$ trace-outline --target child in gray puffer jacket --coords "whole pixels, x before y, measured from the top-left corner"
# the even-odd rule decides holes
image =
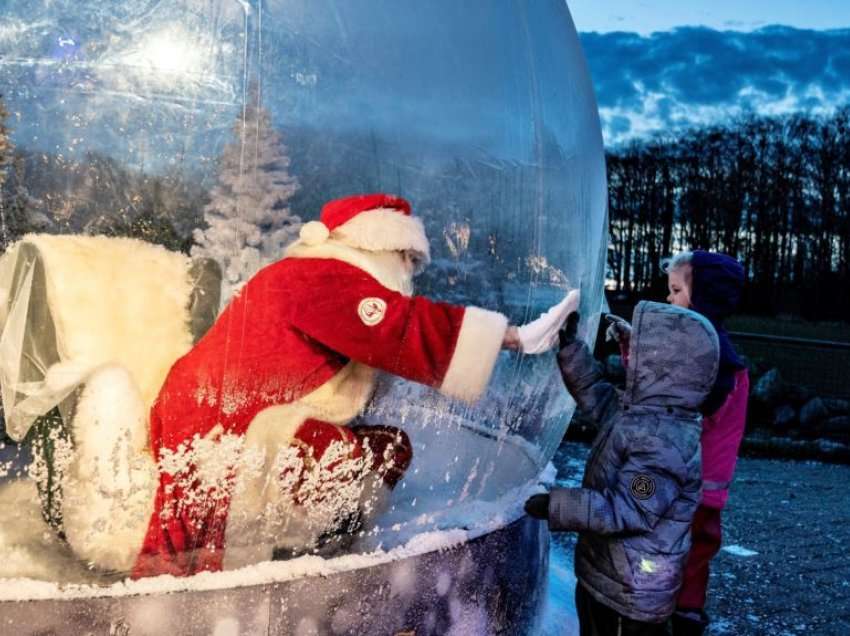
[[[690,544],[689,528],[701,495],[700,436],[701,417],[699,407],[713,386],[719,361],[718,336],[708,320],[693,311],[660,303],[640,302],[635,310],[624,392],[620,394],[604,377],[586,344],[575,338],[578,316],[572,313],[562,334],[558,361],[565,385],[582,410],[591,415],[600,426],[585,468],[582,488],[555,489],[548,495],[534,495],[526,504],[526,510],[534,517],[547,519],[551,530],[579,531],[579,538],[575,553],[576,601],[582,636],[665,634],[664,623],[674,611]]]

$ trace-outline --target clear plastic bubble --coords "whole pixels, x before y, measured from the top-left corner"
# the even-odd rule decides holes
[[[430,241],[431,262],[415,280],[415,292],[439,301],[501,312],[515,325],[531,321],[571,290],[580,287],[584,334],[594,334],[602,297],[607,197],[601,133],[593,91],[574,27],[564,3],[253,0],[57,0],[6,4],[0,11],[0,75],[10,148],[3,152],[2,261],[2,393],[9,439],[0,453],[0,576],[106,584],[131,573],[192,572],[314,552],[332,555],[397,547],[425,532],[461,527],[478,533],[516,519],[519,493],[538,477],[560,442],[573,410],[550,352],[532,356],[501,350],[483,396],[470,404],[439,392],[446,369],[426,337],[412,351],[439,370],[430,388],[384,373],[360,416],[328,415],[331,424],[394,427],[409,436],[412,460],[386,501],[362,484],[366,459],[350,451],[344,430],[321,455],[313,439],[292,444],[292,412],[253,427],[251,447],[243,431],[182,423],[182,437],[153,458],[149,414],[171,365],[200,341],[216,318],[220,283],[223,307],[260,268],[277,261],[326,202],[349,194],[386,192],[409,200]],[[138,555],[153,513],[150,492],[168,469],[170,492],[202,508],[221,535],[210,544],[188,541],[171,562],[138,569]],[[224,418],[247,396],[226,393],[222,376],[191,397]],[[293,295],[306,304],[285,311],[305,314],[337,293],[331,283]],[[246,512],[227,528],[228,488],[240,488]],[[258,345],[234,332],[217,341],[230,352]],[[323,532],[299,527],[306,506],[324,518]],[[275,378],[276,355],[297,355],[289,350],[272,352],[254,366]],[[352,357],[317,340],[340,365]],[[283,324],[256,308],[270,333]],[[271,299],[252,296],[253,307],[270,306]],[[481,366],[473,350],[470,375]],[[380,366],[372,355],[355,361]]]

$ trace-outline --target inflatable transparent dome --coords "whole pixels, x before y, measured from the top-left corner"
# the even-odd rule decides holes
[[[0,279],[0,381],[5,421],[0,463],[0,578],[108,585],[120,580],[256,567],[258,563],[393,552],[439,532],[485,533],[519,518],[523,501],[558,447],[574,408],[557,373],[554,350],[533,356],[499,348],[504,327],[495,311],[515,326],[531,321],[574,289],[581,289],[582,333],[594,334],[601,303],[606,231],[606,184],[600,126],[590,79],[567,7],[557,0],[530,3],[271,0],[61,0],[5,4],[0,11],[0,83],[6,115],[0,141],[2,204]],[[431,252],[386,243],[396,226],[368,234],[377,249],[344,241],[355,233],[303,231],[330,200],[380,192],[409,201],[413,217],[387,198],[371,205],[409,230],[420,218]],[[395,273],[412,259],[423,270],[412,282],[420,303]]]

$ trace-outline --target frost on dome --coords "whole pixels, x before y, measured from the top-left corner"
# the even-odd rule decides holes
[[[188,444],[182,444],[174,451],[165,449],[161,452],[160,472],[171,479],[169,492],[180,492],[174,507],[164,508],[165,518],[187,514],[200,527],[207,522],[209,513],[226,508],[228,501],[259,500],[261,525],[257,535],[239,538],[239,542],[260,543],[275,540],[279,534],[286,534],[295,508],[306,518],[302,522],[311,530],[304,538],[307,543],[342,520],[357,520],[361,509],[367,515],[371,512],[372,502],[363,496],[370,485],[369,477],[372,463],[371,452],[367,449],[353,457],[350,444],[332,441],[318,459],[296,446],[283,446],[269,457],[267,450],[247,445],[244,437],[230,434],[196,437]],[[244,512],[235,504],[229,515],[237,517]]]
[[[260,316],[271,298],[245,297],[246,282],[283,257],[328,201],[351,194],[385,192],[408,199],[429,240],[432,262],[415,280],[416,293],[441,302],[498,311],[514,325],[529,321],[563,298],[566,288],[582,288],[582,313],[592,323],[601,306],[605,264],[607,191],[599,118],[580,44],[564,3],[332,3],[267,1],[10,3],[0,8],[0,86],[0,182],[3,197],[0,248],[5,257],[26,245],[21,261],[0,269],[0,381],[9,442],[0,452],[0,576],[28,582],[0,584],[0,594],[38,597],[104,594],[127,595],[191,589],[219,589],[397,562],[423,551],[444,549],[514,523],[560,442],[575,405],[566,395],[551,353],[534,357],[501,350],[482,398],[472,404],[458,402],[431,388],[384,373],[352,412],[321,411],[321,420],[348,435],[358,426],[394,427],[408,435],[413,459],[392,490],[373,473],[374,457],[334,440],[315,455],[296,442],[288,421],[265,432],[223,429],[253,401],[263,407],[293,401],[303,394],[290,381],[290,367],[268,350],[249,363],[269,372],[249,388],[208,376],[216,365],[205,365],[180,396],[187,408],[175,410],[180,439],[152,440],[148,416],[177,360],[214,339],[206,337],[235,297]],[[122,556],[127,568],[97,567],[93,556],[74,553],[69,536],[89,548],[132,546],[155,515],[153,500],[161,483],[164,519],[201,528],[206,521],[226,522],[222,573],[131,581],[132,549]],[[77,419],[80,397],[103,366],[121,367],[139,392],[98,412],[89,435]],[[311,296],[271,285],[266,292],[281,302],[266,320],[269,334],[292,312],[335,298],[332,286]],[[352,360],[346,343],[316,341],[307,325],[292,336],[301,351],[329,353],[330,363],[309,369],[317,377]],[[378,354],[377,346],[356,363],[406,370],[415,358],[432,359],[432,350]],[[225,330],[218,353],[225,361],[267,341]],[[477,609],[461,598],[451,614],[458,630],[479,628]],[[412,596],[411,571],[400,570],[392,581],[397,598]],[[429,338],[412,322],[406,348]],[[133,434],[115,433],[102,417],[129,424]],[[191,420],[192,406],[211,414],[202,427]],[[298,629],[305,634],[322,627],[305,620]],[[338,626],[351,625],[353,613],[341,612]],[[470,39],[470,24],[487,24]],[[62,530],[71,519],[78,534]]]

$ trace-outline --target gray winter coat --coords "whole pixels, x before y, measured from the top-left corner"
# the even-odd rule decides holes
[[[549,526],[551,530],[576,530],[580,533],[575,555],[576,576],[595,599],[623,615],[639,621],[661,622],[673,613],[690,544],[690,525],[700,499],[701,478],[700,445],[701,419],[698,408],[713,386],[719,361],[718,338],[710,322],[697,313],[666,304],[641,302],[634,312],[625,390],[622,395],[603,379],[601,369],[583,342],[572,342],[561,349],[558,359],[564,382],[579,406],[599,423],[599,430],[586,465],[582,488],[556,489],[550,495]]]

